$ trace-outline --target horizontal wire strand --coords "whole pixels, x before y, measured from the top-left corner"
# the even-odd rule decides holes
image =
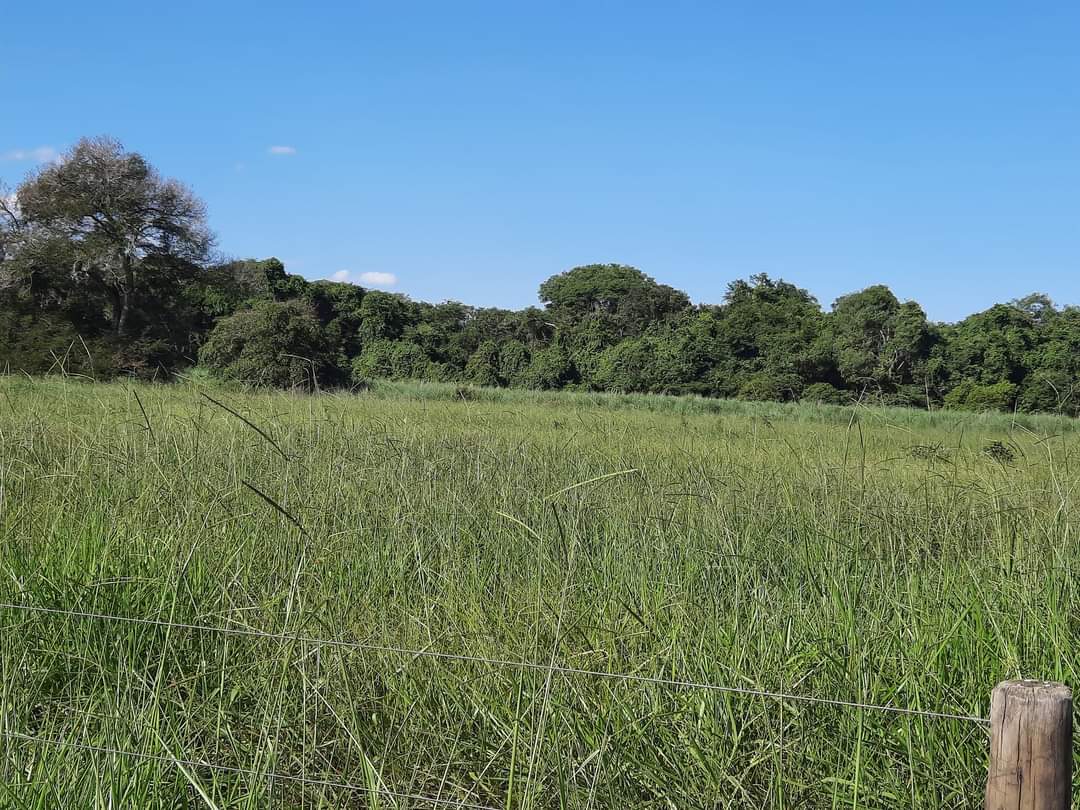
[[[461,800],[404,793],[366,785],[305,777],[273,772],[262,772],[252,769],[154,754],[141,753],[72,741],[40,737],[0,729],[0,736],[32,743],[50,745],[56,747],[70,747],[88,751],[112,755],[131,757],[158,762],[196,768],[202,768],[278,781],[291,781],[314,786],[330,787],[378,794],[397,799],[423,802],[438,805],[452,805],[469,810],[500,810],[495,807]]]
[[[871,704],[841,699],[825,698],[741,687],[729,686],[627,673],[619,673],[530,662],[427,650],[419,650],[362,642],[315,638],[283,633],[274,633],[247,628],[220,627],[96,613],[0,602],[0,608],[67,616],[82,619],[92,619],[233,635],[375,652],[388,653],[410,657],[486,664],[506,668],[596,677],[627,682],[648,683],[676,688],[695,689],[746,696],[868,710],[938,719],[973,722],[988,726],[990,721],[984,717],[895,706],[886,704]]]

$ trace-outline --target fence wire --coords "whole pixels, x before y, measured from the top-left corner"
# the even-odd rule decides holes
[[[618,681],[658,685],[673,688],[702,690],[736,695],[889,713],[945,720],[972,722],[988,726],[990,721],[985,717],[883,704],[873,704],[850,700],[796,694],[629,673],[619,673],[559,665],[444,652],[426,649],[415,649],[365,642],[310,637],[292,633],[262,631],[251,628],[211,626],[154,619],[118,616],[109,614],[0,602],[0,608],[20,611],[63,616],[85,620],[97,620],[257,638],[274,641],[300,643],[398,655],[409,658],[424,658],[456,662],[477,663],[504,668],[600,678]]]

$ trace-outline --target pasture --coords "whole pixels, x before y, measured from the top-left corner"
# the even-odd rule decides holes
[[[985,778],[988,692],[999,679],[1022,675],[1078,683],[1077,547],[1080,432],[1066,419],[636,397],[458,390],[451,386],[384,384],[357,395],[254,393],[191,382],[169,386],[0,377],[0,675],[0,807],[432,808],[970,808],[978,805]]]

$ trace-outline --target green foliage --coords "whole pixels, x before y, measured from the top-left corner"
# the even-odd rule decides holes
[[[362,345],[382,340],[394,341],[401,337],[408,323],[408,301],[399,295],[376,291],[372,291],[363,297],[360,308],[360,323],[359,332]]]
[[[804,388],[799,398],[801,401],[813,403],[841,405],[849,403],[851,399],[850,392],[837,388],[829,383],[817,382],[809,385]]]
[[[254,386],[307,390],[340,384],[342,375],[322,327],[309,305],[299,301],[292,300],[283,302],[263,301],[218,321],[199,353],[199,362],[220,377]]]
[[[751,374],[740,387],[738,394],[740,399],[759,401],[791,401],[799,399],[802,388],[802,380],[798,375],[792,372],[774,371],[764,371]]]
[[[1029,355],[1038,342],[1037,325],[1029,313],[1012,306],[999,304],[984,312],[970,316],[947,330],[945,349],[946,366],[953,381],[972,380],[986,384],[995,384],[1002,380],[1019,384],[1027,373]]]
[[[0,308],[0,373],[46,374],[52,372],[63,374],[78,374],[94,378],[98,376],[93,354],[98,354],[98,363],[107,369],[111,350],[106,350],[94,352],[84,350],[81,339],[68,319],[47,314],[38,317],[35,313],[19,310],[10,306]]]
[[[465,369],[465,379],[469,382],[479,385],[488,386],[496,386],[500,384],[499,365],[499,349],[494,340],[487,340],[480,344],[476,351],[470,358]]]
[[[604,351],[599,360],[594,385],[602,390],[622,392],[640,392],[679,393],[688,380],[679,346],[671,334],[658,334],[624,340]]]
[[[514,386],[521,386],[524,375],[530,363],[530,356],[528,348],[519,340],[510,340],[499,346],[498,363],[498,377],[504,384]]]
[[[532,353],[529,364],[521,374],[521,379],[525,387],[541,390],[558,389],[576,381],[576,371],[568,351],[562,345],[556,344]]]
[[[735,281],[730,286],[715,326],[714,349],[719,366],[734,360],[734,383],[739,386],[740,395],[756,398],[771,388],[778,391],[798,391],[802,386],[790,384],[794,375],[806,380],[820,380],[831,360],[823,355],[819,338],[823,329],[823,317],[815,299],[807,292],[787,282],[774,280],[763,274],[757,274],[748,281]]]
[[[676,394],[755,400],[844,402],[924,408],[1001,409],[1080,415],[1080,309],[1058,307],[1041,292],[976,313],[953,325],[930,323],[917,302],[901,300],[880,284],[838,298],[826,314],[806,289],[762,274],[730,282],[722,304],[693,306],[685,293],[658,282],[635,267],[615,263],[581,265],[546,279],[538,290],[544,306],[515,310],[474,307],[454,300],[430,305],[405,296],[291,274],[277,258],[213,262],[202,203],[179,182],[160,177],[146,159],[107,138],[81,140],[59,163],[42,165],[16,190],[15,203],[0,202],[0,370],[168,380],[200,357],[215,374],[260,385],[324,388],[379,379],[467,382],[486,387]]]
[[[539,296],[555,319],[564,324],[599,321],[599,333],[622,337],[639,335],[651,324],[688,309],[691,303],[685,294],[666,285],[659,284],[636,268],[617,264],[598,264],[577,267],[549,279],[540,286]],[[600,342],[606,344],[606,340],[601,337]]]
[[[352,378],[355,382],[382,378],[389,379],[423,379],[428,377],[439,378],[439,371],[431,369],[431,363],[421,347],[409,341],[376,340],[366,345],[362,353],[352,363]]]
[[[1017,386],[1013,383],[1003,380],[990,384],[981,383],[969,379],[963,381],[951,390],[944,398],[944,405],[949,408],[982,411],[988,410],[1007,411],[1011,410],[1016,400]]]
[[[1038,310],[1031,316],[1038,323],[1039,341],[1028,355],[1027,362],[1030,369],[1023,382],[1019,404],[1022,410],[1060,413],[1075,416],[1080,415],[1080,308],[1072,307],[1056,310],[1045,296],[1031,296],[1024,300],[1031,315],[1032,306],[1031,298],[1037,298]]]
[[[892,392],[920,376],[922,359],[926,357],[930,346],[931,334],[925,314],[915,302],[900,303],[887,287],[878,285],[840,298],[836,301],[828,318],[828,336],[835,354],[839,373],[847,386],[855,390],[868,389],[881,392]]]

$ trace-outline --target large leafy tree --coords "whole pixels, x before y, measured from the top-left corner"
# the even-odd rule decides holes
[[[830,360],[820,340],[823,328],[823,316],[816,300],[805,290],[783,280],[775,280],[764,274],[757,274],[747,280],[738,280],[729,285],[724,304],[717,312],[712,328],[713,365],[723,372],[722,376],[714,376],[718,394],[742,393],[751,398],[761,398],[764,391],[780,391],[783,399],[797,397],[803,384],[817,380],[826,372]]]
[[[1028,314],[1038,325],[1039,341],[1027,355],[1027,372],[1023,381],[1020,402],[1021,409],[1031,411],[1046,411],[1080,415],[1080,307],[1057,309],[1046,295],[1031,295],[1012,304]]]
[[[835,355],[839,371],[848,387],[854,390],[873,389],[887,393],[896,391],[902,385],[914,383],[920,374],[931,344],[931,331],[924,312],[916,302],[901,303],[886,286],[876,285],[837,299],[828,318],[828,337]]]
[[[402,335],[409,323],[411,303],[401,295],[375,291],[371,291],[364,296],[360,308],[361,323],[359,327],[362,345],[379,340],[396,340]]]
[[[591,317],[604,317],[615,333],[622,337],[641,334],[649,324],[688,309],[691,302],[686,294],[666,285],[660,284],[636,268],[618,264],[595,264],[577,267],[548,279],[539,287],[539,297],[553,316],[563,323],[572,323]]]
[[[213,241],[205,220],[205,208],[199,199],[177,180],[163,179],[140,154],[125,151],[120,143],[109,138],[83,139],[58,161],[39,170],[17,189],[16,200],[22,225],[16,253],[39,254],[48,243],[62,242],[70,251],[70,265],[65,271],[76,281],[99,290],[108,301],[110,327],[117,336],[128,336],[139,304],[155,295],[157,280],[174,281],[178,274],[190,273],[206,259]]]
[[[944,356],[947,370],[954,384],[966,379],[981,384],[994,384],[1003,381],[1018,385],[1027,374],[1031,351],[1036,347],[1038,340],[1038,325],[1031,313],[1010,305],[998,304],[985,311],[969,316],[948,330]]]

